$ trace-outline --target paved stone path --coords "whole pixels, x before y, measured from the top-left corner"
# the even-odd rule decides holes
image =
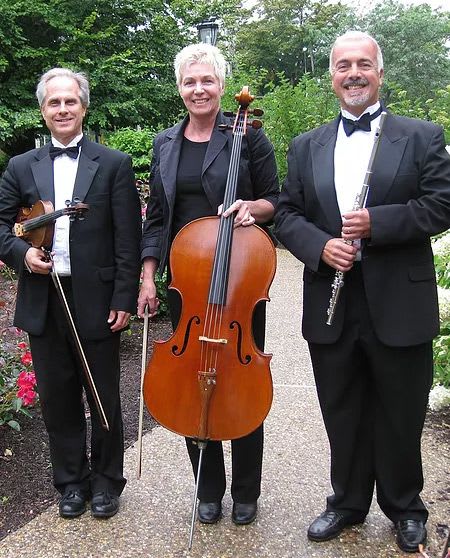
[[[11,534],[0,543],[0,558],[140,558],[175,558],[189,556],[193,558],[345,558],[398,558],[405,556],[397,550],[391,524],[374,504],[364,525],[348,529],[336,540],[320,544],[308,542],[305,532],[311,520],[324,509],[326,495],[330,492],[328,443],[321,418],[307,348],[300,334],[301,306],[301,264],[285,250],[278,250],[278,270],[271,292],[272,302],[268,305],[267,350],[273,353],[272,370],[274,385],[274,404],[265,424],[265,451],[262,492],[257,520],[251,526],[237,527],[231,521],[231,498],[228,491],[224,499],[224,518],[215,526],[197,524],[192,551],[187,552],[193,482],[183,439],[158,426],[144,437],[142,479],[136,480],[136,447],[128,448],[125,458],[128,483],[121,500],[121,512],[108,521],[93,520],[88,513],[74,520],[64,520],[58,517],[57,507],[53,506],[19,530]],[[429,558],[441,558],[444,532],[450,521],[449,480],[450,474],[450,447],[439,442],[433,431],[426,429],[423,443],[426,483],[423,495],[430,511],[429,530]],[[228,470],[230,465],[229,446],[226,442],[225,447]]]

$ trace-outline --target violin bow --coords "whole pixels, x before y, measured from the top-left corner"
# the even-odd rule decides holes
[[[144,313],[144,320],[143,339],[142,348],[141,369],[140,388],[139,411],[139,420],[137,446],[137,479],[140,479],[141,475],[142,461],[142,445],[143,423],[144,397],[143,392],[143,387],[147,361],[148,332],[149,326],[149,319],[148,306],[146,306]]]
[[[53,270],[51,275],[53,282],[61,300],[66,316],[69,325],[85,372],[86,378],[98,412],[99,414],[102,426],[105,430],[109,431],[109,424],[98,394],[98,392],[94,381],[80,340],[76,329],[72,315],[70,311],[64,291],[61,284],[59,276],[53,264]],[[50,252],[46,251],[49,258],[53,263],[53,259]]]

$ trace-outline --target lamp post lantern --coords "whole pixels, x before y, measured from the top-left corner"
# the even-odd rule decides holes
[[[198,35],[200,41],[215,46],[217,41],[218,29],[219,25],[215,22],[215,18],[210,18],[210,20],[202,22],[197,25]]]

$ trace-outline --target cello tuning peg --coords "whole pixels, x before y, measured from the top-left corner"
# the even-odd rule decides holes
[[[224,124],[219,124],[218,128],[220,129],[218,130],[224,130],[230,129],[234,128],[230,125]]]
[[[66,207],[70,207],[72,203],[71,200],[66,199],[64,203],[65,203]]]
[[[258,117],[263,116],[264,112],[263,110],[258,108],[253,108],[255,109],[250,110],[251,114]]]
[[[259,120],[256,119],[252,120],[248,123],[249,125],[250,126],[255,129],[260,129],[262,126],[262,122]]]

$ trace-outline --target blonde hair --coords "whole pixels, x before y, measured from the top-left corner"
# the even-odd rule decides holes
[[[218,48],[206,43],[200,43],[198,44],[188,45],[179,52],[175,58],[174,67],[177,85],[179,87],[181,86],[182,78],[182,74],[186,66],[188,66],[194,63],[207,64],[211,65],[214,69],[215,76],[218,78],[221,86],[223,89],[225,83],[226,65],[226,61]]]

